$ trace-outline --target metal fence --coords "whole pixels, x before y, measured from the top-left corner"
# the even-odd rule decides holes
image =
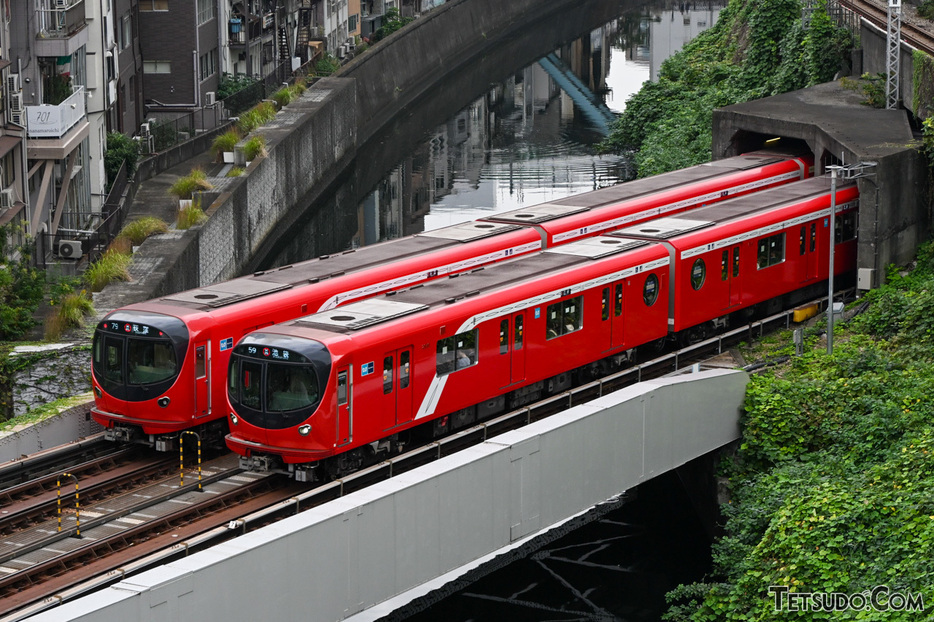
[[[36,241],[35,255],[37,267],[47,268],[50,263],[57,263],[61,260],[79,260],[87,254],[89,263],[98,260],[122,228],[126,218],[127,206],[135,192],[135,187],[130,181],[124,161],[101,209],[100,222],[94,230],[60,232],[53,235],[46,233],[40,235]]]

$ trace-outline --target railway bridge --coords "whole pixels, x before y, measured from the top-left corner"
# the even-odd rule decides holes
[[[498,436],[421,467],[370,486],[184,558],[119,581],[111,586],[27,618],[36,622],[91,621],[98,622],[267,619],[272,614],[283,620],[374,620],[460,576],[476,566],[529,544],[607,500],[738,439],[738,420],[748,377],[744,371],[712,369],[639,383]],[[227,529],[239,530],[240,521],[233,521]],[[284,503],[299,504],[297,497]]]

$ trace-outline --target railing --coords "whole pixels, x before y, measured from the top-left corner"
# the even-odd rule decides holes
[[[39,6],[39,29],[38,38],[66,38],[71,36],[86,25],[85,7],[83,0],[46,0]]]
[[[44,104],[37,106],[25,106],[28,138],[59,138],[64,135],[82,119],[86,116],[84,86],[77,86],[72,95],[67,98],[59,105]]]

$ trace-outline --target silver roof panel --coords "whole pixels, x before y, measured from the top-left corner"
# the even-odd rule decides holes
[[[558,254],[571,255],[596,259],[644,245],[648,242],[637,240],[628,240],[612,237],[598,236],[554,247],[544,252]]]
[[[697,220],[675,217],[654,220],[616,231],[608,235],[624,237],[633,237],[643,239],[668,239],[682,234],[712,226],[715,222]]]
[[[304,317],[296,321],[305,324],[315,324],[348,329],[357,329],[393,319],[428,308],[428,305],[403,302],[380,298],[353,303]]]

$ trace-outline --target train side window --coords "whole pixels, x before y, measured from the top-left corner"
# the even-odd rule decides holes
[[[692,266],[690,278],[692,288],[695,290],[699,290],[704,284],[706,277],[706,266],[704,261],[702,258],[698,258]]]
[[[520,350],[523,346],[523,342],[524,320],[523,316],[520,315],[515,317],[514,350]]]
[[[454,336],[442,339],[437,342],[436,361],[436,373],[440,376],[454,371]]]
[[[500,321],[499,336],[499,342],[500,354],[504,354],[508,352],[508,343],[509,323],[508,318]]]
[[[605,287],[602,291],[602,298],[601,317],[605,322],[609,317],[610,291],[609,287]]]
[[[195,377],[199,379],[205,377],[206,373],[206,354],[204,345],[196,346],[195,369]]]
[[[659,284],[658,277],[653,273],[648,275],[644,284],[643,297],[646,306],[652,306],[657,301],[659,290]]]
[[[721,257],[721,280],[726,281],[729,276],[729,250],[723,249]]]
[[[740,246],[733,247],[733,270],[732,277],[738,277],[740,272]]]
[[[388,356],[384,357],[383,372],[383,390],[385,395],[393,391],[393,356]]]
[[[760,239],[758,242],[757,259],[757,267],[761,269],[782,263],[785,257],[785,233],[780,233],[775,235]]]
[[[582,326],[582,295],[547,306],[547,329],[546,338],[551,339],[579,330]]]
[[[476,329],[438,340],[436,355],[436,371],[439,376],[477,364],[477,329]]]
[[[806,242],[807,238],[806,231],[806,226],[801,226],[800,230],[799,249],[799,255],[804,255],[806,251]]]
[[[614,317],[619,317],[622,312],[622,283],[618,283],[615,287],[615,296]]]
[[[337,398],[339,406],[347,404],[348,400],[348,375],[346,371],[342,371],[338,373],[337,388]]]
[[[400,354],[399,363],[399,383],[400,389],[404,389],[408,387],[410,382],[410,351],[405,351]]]
[[[814,252],[816,248],[817,228],[815,223],[811,223],[810,234],[810,252]]]

